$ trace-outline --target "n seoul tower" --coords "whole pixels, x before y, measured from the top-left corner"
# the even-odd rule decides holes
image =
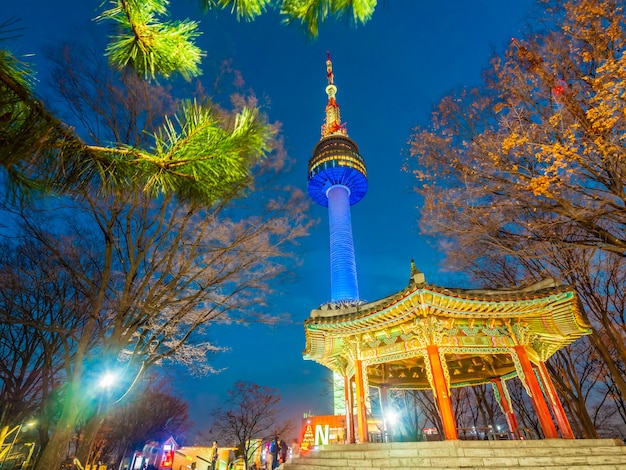
[[[346,303],[358,301],[359,297],[356,266],[351,221],[350,206],[360,201],[367,192],[368,185],[365,163],[355,142],[348,137],[345,125],[341,123],[339,107],[335,97],[337,90],[335,83],[329,52],[326,63],[328,84],[326,90],[328,97],[325,120],[321,130],[321,139],[315,147],[311,158],[308,163],[308,193],[315,202],[329,209],[330,242],[331,290],[331,303]]]

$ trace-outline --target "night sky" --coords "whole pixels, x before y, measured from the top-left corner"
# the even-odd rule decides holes
[[[286,179],[306,192],[307,162],[320,136],[326,102],[326,51],[331,51],[339,106],[350,137],[357,143],[368,167],[369,191],[363,200],[352,208],[352,221],[361,299],[371,301],[392,294],[408,285],[411,258],[429,282],[448,286],[456,280],[444,271],[441,255],[419,235],[417,224],[419,200],[411,190],[412,180],[401,168],[408,154],[408,142],[413,126],[428,124],[433,107],[443,96],[460,87],[478,85],[492,53],[501,53],[511,39],[520,34],[535,2],[531,0],[391,0],[380,2],[371,21],[355,29],[342,20],[322,27],[318,38],[310,41],[299,29],[282,25],[278,13],[269,13],[251,23],[239,23],[227,12],[203,14],[193,1],[171,0],[173,17],[199,19],[202,35],[197,43],[207,54],[203,68],[208,90],[214,65],[230,58],[272,121],[281,121],[286,150],[295,163]],[[291,284],[273,286],[277,293],[270,306],[271,312],[291,314],[292,323],[271,328],[261,325],[220,329],[212,339],[232,350],[215,358],[214,367],[227,369],[217,375],[202,378],[180,377],[176,384],[190,404],[190,415],[199,430],[209,421],[209,410],[219,405],[235,381],[242,380],[277,388],[283,398],[284,416],[298,422],[304,411],[324,415],[333,412],[325,378],[330,374],[319,365],[302,360],[304,345],[303,323],[311,310],[330,299],[328,226],[326,209],[312,204],[310,216],[321,221],[295,250],[304,263],[293,274]],[[98,13],[99,0],[24,0],[3,3],[0,19],[20,18],[21,38],[5,43],[16,55],[29,54],[42,78],[37,91],[45,95],[44,78],[46,67],[42,49],[91,30],[104,38],[108,29],[92,20]]]

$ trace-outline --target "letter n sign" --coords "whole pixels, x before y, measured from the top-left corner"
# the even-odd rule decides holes
[[[328,445],[329,443],[330,427],[327,423],[322,429],[322,425],[318,424],[315,429],[315,445]]]

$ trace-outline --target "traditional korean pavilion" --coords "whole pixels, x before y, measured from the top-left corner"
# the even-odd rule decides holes
[[[450,398],[450,388],[490,383],[493,387],[512,434],[519,437],[519,429],[506,384],[509,379],[519,378],[531,399],[546,439],[559,437],[553,416],[563,438],[575,438],[544,363],[558,350],[590,332],[590,325],[582,318],[580,303],[572,287],[559,285],[551,278],[523,288],[494,290],[451,289],[425,283],[424,275],[414,268],[409,287],[380,300],[349,307],[335,307],[331,304],[313,310],[305,322],[306,342],[304,358],[318,362],[344,377],[348,441],[368,441],[366,405],[370,386],[379,388],[383,408],[385,408],[387,391],[391,389],[431,389],[436,398],[446,439],[458,439]]]
[[[365,303],[358,300],[355,286],[345,294],[334,288],[332,301],[312,311],[305,323],[306,346],[303,355],[305,359],[316,361],[342,377],[344,381],[347,437],[349,442],[368,442],[367,404],[370,387],[379,388],[382,408],[386,408],[387,392],[391,389],[432,389],[440,413],[445,439],[458,439],[450,396],[450,388],[491,383],[513,437],[521,436],[506,384],[508,380],[519,379],[530,397],[545,438],[575,438],[544,363],[556,352],[592,330],[581,314],[581,306],[574,289],[550,278],[529,286],[494,290],[456,289],[428,284],[412,262],[409,286],[394,294],[379,300]],[[331,280],[341,278],[341,257],[344,250],[348,252],[349,285],[356,286],[356,271],[349,214],[351,184],[359,191],[356,201],[361,200],[366,188],[364,161],[340,124],[330,57],[327,62],[329,100],[322,136],[309,163],[309,192],[317,203],[328,205],[331,219]],[[333,217],[332,202],[322,201],[322,195],[329,198],[336,187],[344,193],[343,214],[347,213],[347,229],[343,226],[348,249],[333,244]],[[344,169],[344,181],[336,181],[337,169]],[[352,166],[358,170],[356,177],[349,178]]]

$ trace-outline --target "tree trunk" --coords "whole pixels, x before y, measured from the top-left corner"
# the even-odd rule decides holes
[[[610,372],[616,387],[619,389],[621,396],[626,397],[626,380],[623,378],[621,373],[604,342],[593,328],[591,336],[589,335],[591,342],[602,358]]]
[[[492,419],[487,417],[487,414],[489,414],[491,418],[491,413],[489,413],[487,401],[485,394],[484,386],[480,385],[471,388],[475,398],[477,407],[479,411],[481,418],[483,427],[485,428],[487,434],[487,431],[493,423]]]
[[[582,425],[585,438],[590,439],[595,439],[599,438],[596,428],[593,421],[590,416],[587,409],[585,399],[580,398],[573,404],[577,411],[576,414],[577,415],[581,425]]]
[[[58,470],[66,457],[68,443],[70,442],[74,434],[76,425],[80,415],[80,407],[75,400],[66,398],[61,416],[53,431],[47,444],[36,463],[34,470]]]
[[[91,462],[92,456],[91,456],[93,445],[105,419],[105,413],[96,413],[87,421],[83,429],[83,435],[79,446],[76,453],[76,457],[83,466]]]

